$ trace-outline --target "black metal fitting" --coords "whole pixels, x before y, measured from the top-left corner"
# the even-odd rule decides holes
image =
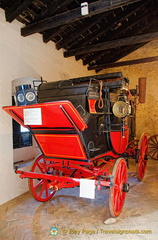
[[[122,191],[125,192],[129,192],[129,183],[124,183],[123,186]]]

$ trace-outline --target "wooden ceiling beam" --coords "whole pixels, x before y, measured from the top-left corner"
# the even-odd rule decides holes
[[[82,20],[81,25],[78,29],[77,27],[77,33],[75,30],[74,32],[71,36],[70,33],[68,36],[57,43],[56,46],[57,49],[63,48],[68,45],[82,35],[93,27],[108,16],[111,13],[107,12],[104,14],[100,14],[102,15],[98,17],[98,15],[94,16],[91,18],[86,19]]]
[[[64,32],[65,26],[61,26],[63,27],[59,27],[48,30],[43,33],[43,42],[46,43],[47,43],[51,40],[53,40],[53,38],[57,37],[59,33],[60,34],[63,30]]]
[[[46,30],[43,34],[43,41],[46,43],[50,41],[51,39],[53,42],[54,37],[55,38],[68,28],[71,26],[69,25],[65,25],[61,26],[58,27],[54,28],[53,28]],[[68,10],[67,8],[70,3],[74,1],[75,0],[66,0],[68,1],[64,1],[62,5],[62,7],[64,3],[65,5],[65,11]],[[58,12],[57,10],[56,15]],[[61,11],[61,8],[60,9]]]
[[[121,17],[120,18],[120,14],[116,12],[116,13],[114,12],[116,16],[110,19],[107,19],[108,22],[103,23],[98,30],[91,32],[89,32],[88,36],[84,37],[83,40],[79,41],[76,41],[76,43],[72,42],[66,47],[67,50],[72,48],[76,48],[82,45],[82,46],[87,45],[88,45],[90,41],[92,43],[95,41],[99,41],[95,39],[98,39],[104,35],[104,40],[105,38],[105,34],[111,29],[117,28],[117,30],[118,30],[122,27],[116,28],[118,27],[118,23],[121,24],[127,19],[135,13],[135,14],[143,8],[148,2],[149,1],[145,1],[144,3],[140,2],[133,4],[125,9],[121,15]],[[135,20],[138,18],[137,15],[135,15],[133,20],[137,21]],[[115,31],[112,31],[112,34],[115,34]],[[129,25],[129,22],[126,23]],[[124,27],[124,22],[123,25]],[[75,37],[75,34],[74,35]]]
[[[64,52],[64,57],[66,57],[66,58],[71,56],[83,54],[100,51],[114,48],[118,48],[119,47],[131,45],[139,43],[148,42],[153,40],[157,40],[158,38],[158,32],[153,32],[155,33],[151,33],[139,35],[131,37],[124,38],[106,42],[96,44],[82,47],[80,48],[75,49]]]
[[[110,59],[108,63],[106,58],[105,62],[103,61],[100,62],[95,64],[96,65],[98,64],[99,65],[104,63],[107,64],[111,62],[113,62],[113,63],[118,61],[124,57],[125,57],[134,51],[135,51],[141,47],[142,47],[148,43],[142,43],[134,45],[131,46],[123,47],[123,52],[122,49],[118,49],[120,50],[118,51],[116,56],[113,57],[113,59],[108,58]],[[98,72],[103,69],[99,69],[101,70],[96,70],[96,72]]]
[[[154,56],[156,57],[151,57],[138,59],[126,61],[116,62],[115,63],[103,64],[91,66],[88,67],[88,70],[98,70],[102,69],[111,68],[123,66],[126,66],[133,65],[146,63],[158,61],[158,56]]]
[[[99,33],[93,33],[93,36],[91,36],[91,43],[93,43],[97,37],[98,39],[102,34],[102,39],[106,39],[107,41],[111,41],[120,38],[122,38],[122,34],[126,33],[129,37],[129,35],[126,31],[133,30],[133,27],[135,31],[135,26],[140,23],[143,22],[144,25],[144,20],[145,20],[152,14],[153,16],[153,6],[152,8],[148,7],[149,12],[147,12],[147,13],[143,11],[139,12],[140,10],[140,8],[136,9],[136,16],[132,17],[133,14],[135,13],[133,11],[131,15],[126,15],[124,16],[128,18],[129,16],[132,18],[127,21],[123,22],[121,26],[114,31],[111,31],[107,32],[106,36],[104,35],[103,34],[105,26],[102,30],[101,28]],[[85,39],[84,38],[84,42],[80,42],[80,45],[85,46],[83,45],[88,45],[89,41]],[[86,55],[78,55],[77,57],[76,55],[76,60],[83,59],[81,58],[86,58]],[[138,32],[132,31],[132,32],[130,31],[130,36],[138,34],[139,36],[140,28],[139,26],[139,30]],[[97,55],[99,56],[101,54],[100,51]],[[111,27],[112,28],[114,27],[114,23]],[[143,8],[144,4],[144,2],[142,6]],[[100,41],[101,43],[101,38]],[[146,1],[145,3],[147,3]],[[148,2],[149,4],[149,1]]]
[[[52,17],[47,18],[36,23],[30,24],[25,27],[21,29],[21,35],[23,36],[27,36],[35,33],[40,32],[53,28],[57,27],[62,25],[69,24],[77,20],[81,19],[111,10],[122,6],[137,2],[141,0],[100,0],[89,4],[89,14],[87,15],[81,15],[81,9],[80,7],[54,16]]]
[[[89,66],[100,65],[104,63],[104,65],[109,63],[111,62],[115,62],[126,56],[132,52],[145,45],[147,43],[140,43],[142,44],[138,44],[130,46],[125,46],[119,49],[117,49],[116,55],[113,54],[113,50],[108,50],[104,51],[104,55],[97,61],[90,63],[86,63],[85,65],[89,64]]]
[[[45,11],[44,11],[42,15],[38,16],[37,17],[33,22],[37,22],[44,19],[45,18],[47,18],[56,14],[61,11],[65,8],[71,3],[74,1],[72,0],[64,0],[66,1],[60,0],[54,0]],[[47,31],[43,33],[43,40],[46,44],[48,42],[53,38],[62,32],[65,29],[62,27],[57,27],[59,28],[54,28]]]
[[[6,9],[5,13],[6,21],[11,22],[18,17],[18,15],[28,7],[33,1],[34,0],[25,0],[22,2],[19,0],[17,0],[11,7]]]
[[[118,36],[122,37],[123,32],[127,36],[131,36],[135,35],[144,34],[148,33],[150,28],[151,28],[153,33],[155,31],[158,29],[153,26],[155,24],[157,24],[157,22],[155,22],[155,19],[152,15],[152,17],[147,25],[144,25],[144,21],[142,17],[141,20],[139,23],[139,25],[137,21],[136,20],[137,25],[133,25],[132,23],[133,28],[132,29],[128,29],[126,28],[120,29],[119,35]],[[94,61],[97,62],[97,61],[102,59],[102,57],[106,56],[108,60],[113,56],[110,51],[110,55],[108,58],[107,54],[107,50],[101,52],[99,52],[89,56],[83,55],[84,60],[83,61],[83,65],[85,65],[89,64]],[[116,34],[112,35],[114,36],[111,35],[111,37],[118,37],[114,35]],[[126,32],[127,30],[131,30],[130,31]],[[77,55],[77,59],[78,61],[78,57]],[[85,56],[85,59],[84,57]]]
[[[52,16],[56,14],[60,11],[64,9],[66,7],[71,3],[74,1],[72,0],[64,0],[66,1],[60,0],[55,0],[51,2],[44,12],[40,14],[36,17],[32,23],[35,22],[37,22],[43,20],[45,18],[49,18],[47,17]]]

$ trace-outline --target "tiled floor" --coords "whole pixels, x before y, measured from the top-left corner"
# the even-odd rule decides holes
[[[0,240],[47,240],[54,239],[58,240],[79,239],[87,240],[90,239],[95,240],[104,239],[109,240],[113,239],[118,240],[134,240],[138,239],[151,240],[158,240],[158,161],[156,161],[149,159],[147,171],[146,175],[142,182],[138,182],[134,173],[134,163],[130,164],[131,167],[129,171],[129,182],[131,187],[126,199],[125,205],[121,215],[117,218],[115,223],[108,225],[104,225],[104,220],[109,217],[108,206],[109,189],[102,189],[97,192],[97,198],[93,200],[81,198],[78,197],[79,188],[69,189],[64,189],[58,192],[53,199],[48,202],[44,203],[37,202],[29,193],[24,194],[0,206]],[[55,226],[58,230],[58,234],[55,236],[50,235],[50,229]],[[106,232],[111,230],[111,232]]]

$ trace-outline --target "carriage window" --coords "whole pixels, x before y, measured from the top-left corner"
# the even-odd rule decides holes
[[[25,132],[29,132],[30,131],[26,128],[20,125],[20,131],[21,133]]]
[[[26,128],[23,127],[19,124],[13,119],[12,121],[13,129],[13,149],[25,147],[32,146],[32,135],[30,131]],[[15,105],[14,97],[12,97],[12,105]]]

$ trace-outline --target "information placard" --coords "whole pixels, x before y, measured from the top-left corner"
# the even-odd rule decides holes
[[[24,115],[24,125],[42,125],[42,119],[41,108],[27,108],[23,110],[24,112],[23,111]]]
[[[80,197],[95,199],[95,186],[96,188],[95,184],[95,180],[84,179],[80,179]]]

